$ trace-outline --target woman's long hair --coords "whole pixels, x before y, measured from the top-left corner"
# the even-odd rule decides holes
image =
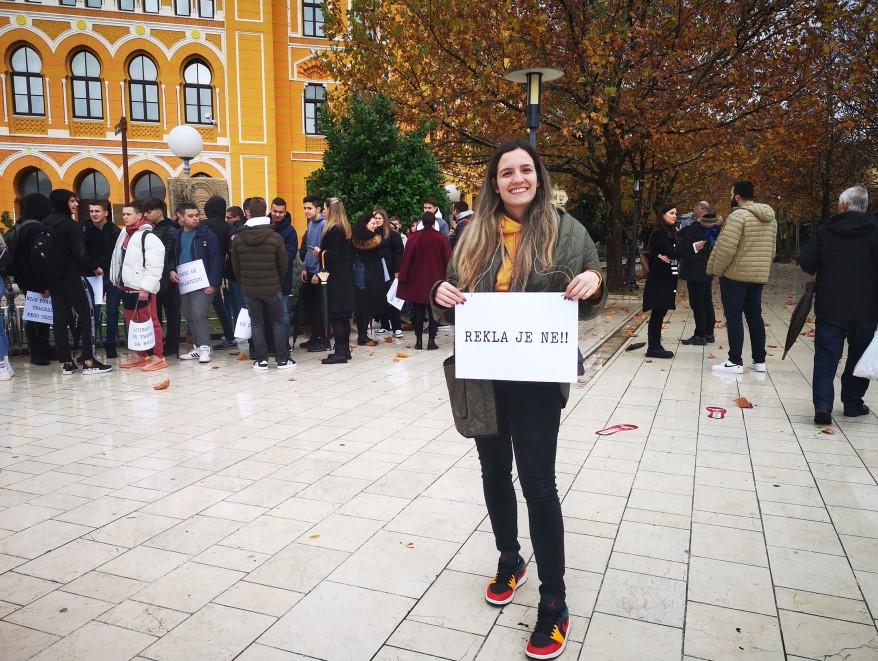
[[[337,227],[343,231],[345,238],[349,240],[351,237],[351,228],[343,202],[338,198],[332,197],[325,200],[326,216],[327,220],[323,230],[322,236],[325,236],[330,229]]]
[[[373,210],[372,216],[376,215],[380,215],[384,221],[382,226],[378,230],[382,235],[384,239],[388,238],[391,230],[389,224],[389,217],[387,211],[383,208],[378,207]]]
[[[475,208],[474,213],[453,254],[452,260],[459,276],[458,287],[463,291],[471,291],[488,272],[502,244],[500,218],[504,214],[503,201],[495,188],[500,158],[505,154],[519,149],[525,151],[533,160],[538,182],[536,194],[521,222],[521,234],[514,260],[509,291],[523,291],[533,270],[545,271],[553,267],[555,245],[558,235],[558,217],[552,203],[552,183],[548,172],[533,147],[527,142],[520,140],[511,140],[502,144],[491,157]]]

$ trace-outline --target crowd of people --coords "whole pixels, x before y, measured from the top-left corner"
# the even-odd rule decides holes
[[[695,206],[692,222],[685,226],[678,222],[676,205],[667,204],[656,209],[656,226],[648,237],[642,257],[646,279],[643,296],[643,311],[649,311],[647,358],[671,359],[675,354],[661,346],[662,326],[668,311],[676,308],[678,280],[686,281],[694,322],[694,334],[680,343],[701,346],[714,343],[715,316],[712,295],[714,277],[718,277],[729,347],[727,360],[712,366],[714,372],[743,375],[744,318],[748,326],[752,361],[748,369],[758,373],[766,372],[766,334],[762,311],[763,287],[768,283],[776,249],[777,223],[774,210],[768,205],[754,201],[754,185],[748,181],[738,181],[732,187],[730,204],[732,211],[724,221],[705,200]],[[868,212],[869,201],[867,189],[859,185],[844,190],[838,199],[838,214],[821,223],[798,257],[801,268],[815,279],[815,349],[812,384],[815,425],[831,424],[834,395],[834,381],[847,339],[847,360],[840,380],[844,416],[855,417],[870,414],[863,399],[868,387],[868,379],[853,375],[856,364],[872,341],[878,326],[878,220]]]
[[[437,327],[428,303],[430,286],[444,277],[453,242],[459,240],[472,213],[465,202],[454,202],[451,225],[443,219],[436,199],[423,201],[423,213],[404,233],[401,221],[378,207],[351,222],[341,199],[306,196],[301,205],[307,225],[300,242],[285,199],[248,198],[241,206],[231,206],[219,195],[206,200],[203,214],[193,202],[178,203],[170,219],[163,199],[153,199],[123,205],[121,227],[113,223],[108,200],[81,202],[73,191],[58,189],[47,196],[31,194],[22,199],[20,216],[5,238],[3,276],[8,277],[7,300],[28,292],[51,302],[51,324],[28,320],[23,323],[32,365],[48,365],[57,359],[63,375],[108,373],[115,367],[110,361],[118,357],[119,306],[127,328],[151,326],[152,347],[128,346],[136,354],[117,364],[120,369],[163,370],[171,358],[208,364],[216,351],[240,352],[235,327],[244,308],[250,329],[248,350],[255,370],[265,371],[272,356],[278,369],[290,369],[295,363],[290,352],[299,335],[310,334],[299,346],[308,352],[330,352],[323,364],[345,363],[352,358],[348,340],[352,319],[356,320],[356,345],[376,346],[378,337],[403,338],[402,310],[389,302],[388,292],[394,285],[415,331],[415,349],[423,349],[424,323],[428,323],[426,349],[436,349]],[[0,336],[0,380],[14,375],[4,326]],[[211,314],[216,318],[223,337],[217,344],[211,337]],[[185,336],[192,344],[181,345],[181,327],[185,323]],[[88,218],[79,218],[81,209],[88,208]],[[100,360],[96,351],[100,344],[105,351]]]

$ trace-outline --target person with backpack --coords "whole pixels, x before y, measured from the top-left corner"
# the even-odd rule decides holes
[[[30,248],[31,265],[37,271],[47,273],[53,311],[53,326],[58,359],[62,364],[62,375],[72,375],[78,371],[70,350],[67,334],[71,308],[75,310],[78,319],[77,332],[81,340],[83,375],[95,375],[112,371],[112,366],[96,361],[94,352],[93,304],[90,288],[83,275],[103,275],[101,268],[95,269],[86,249],[82,229],[72,218],[78,207],[78,198],[71,190],[57,189],[50,194],[52,212],[42,221],[40,230]]]
[[[30,262],[30,247],[41,226],[41,221],[51,213],[51,203],[47,197],[37,192],[24,196],[21,202],[21,213],[13,228],[6,235],[7,247],[12,256],[12,263],[8,271],[22,292],[30,291],[41,292],[48,298],[48,283],[45,273],[32,269]],[[52,362],[54,356],[50,342],[50,325],[25,320],[24,329],[32,365],[47,366]]]
[[[157,300],[165,265],[165,250],[163,242],[153,231],[153,225],[145,218],[142,207],[136,202],[123,206],[122,216],[124,228],[117,240],[111,261],[110,274],[112,283],[123,291],[123,312],[127,326],[144,309],[153,326],[155,337],[154,347],[147,351],[139,351],[138,355],[119,365],[123,370],[140,367],[145,373],[168,368],[165,358],[162,329],[157,308]]]
[[[218,240],[221,257],[224,265],[228,259],[230,246],[231,228],[226,219],[227,201],[221,196],[215,195],[208,199],[204,206],[205,219],[202,224],[214,232]],[[237,343],[234,336],[235,319],[229,315],[223,296],[222,286],[218,286],[214,294],[212,305],[219,321],[223,332],[223,340],[212,348],[219,350],[230,350],[237,354]]]

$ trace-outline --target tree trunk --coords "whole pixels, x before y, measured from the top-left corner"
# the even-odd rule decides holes
[[[609,207],[607,225],[607,244],[606,248],[607,262],[607,284],[611,291],[621,291],[624,287],[626,278],[623,266],[622,253],[623,225],[624,217],[622,205],[622,159],[618,152],[610,152],[607,156],[607,179],[604,183],[603,191]],[[632,238],[636,241],[636,236]]]

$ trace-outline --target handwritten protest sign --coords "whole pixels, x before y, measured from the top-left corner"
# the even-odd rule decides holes
[[[53,324],[53,314],[51,297],[45,298],[40,293],[31,291],[26,291],[25,305],[23,315],[23,320],[46,324]]]
[[[467,303],[455,307],[455,336],[456,376],[460,378],[549,382],[571,382],[577,379],[578,335],[578,306],[576,302],[565,300],[560,293],[467,293]]]
[[[90,285],[93,293],[93,303],[96,305],[101,305],[103,301],[103,276],[89,276],[86,278]]]
[[[211,286],[202,260],[198,259],[193,261],[178,265],[176,270],[179,280],[179,288],[180,294],[185,294],[194,291],[204,289]]]

